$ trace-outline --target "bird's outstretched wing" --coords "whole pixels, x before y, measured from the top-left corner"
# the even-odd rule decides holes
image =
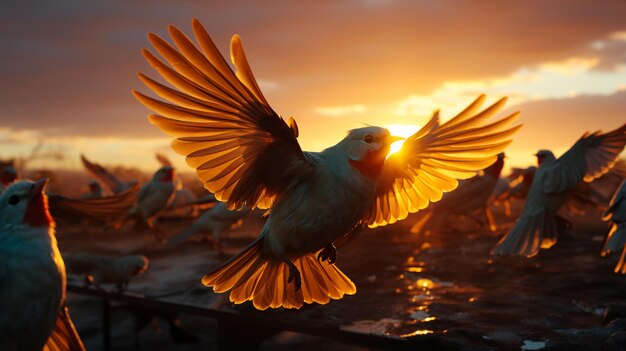
[[[590,182],[608,172],[615,163],[618,156],[623,150],[626,143],[626,123],[620,127],[612,131],[603,134],[599,131],[591,134],[586,133],[566,152],[554,162],[548,166],[551,167],[545,171],[544,193],[558,193],[572,188],[581,181]]]
[[[421,129],[405,141],[401,150],[388,158],[383,169],[377,188],[377,196],[362,221],[370,227],[382,226],[406,218],[408,214],[426,208],[429,203],[440,200],[443,193],[454,190],[458,184],[458,179],[466,179],[474,176],[476,172],[489,166],[497,160],[497,156],[511,141],[510,137],[522,126],[506,127],[519,116],[518,112],[488,124],[486,120],[498,112],[506,103],[505,97],[477,114],[486,97],[482,94],[466,109],[444,124],[440,125],[437,111]]]
[[[111,173],[105,168],[98,164],[90,161],[83,155],[81,155],[81,160],[87,172],[112,194],[118,193],[124,190],[125,186],[124,183]]]
[[[187,164],[196,169],[198,178],[203,182],[206,189],[215,194],[216,198],[227,203],[230,209],[249,207],[270,208],[277,195],[289,185],[292,180],[313,170],[313,165],[304,155],[297,141],[298,129],[292,117],[287,123],[270,107],[260,90],[250,69],[239,38],[236,34],[231,41],[231,58],[237,70],[233,72],[219,52],[200,22],[193,19],[193,31],[200,50],[176,27],[170,26],[169,32],[176,49],[154,34],[149,34],[149,39],[156,51],[163,57],[164,62],[145,49],[143,53],[149,63],[173,88],[166,86],[139,73],[140,78],[147,87],[167,102],[149,97],[138,92],[133,92],[138,100],[157,114],[149,115],[149,121],[174,138],[172,148],[178,153],[186,156]]]
[[[83,220],[88,220],[100,223],[106,223],[123,218],[135,203],[139,189],[138,184],[121,193],[99,198],[83,199],[78,199],[70,198],[59,195],[48,195],[48,200],[51,214],[55,220],[63,222],[73,222]]]

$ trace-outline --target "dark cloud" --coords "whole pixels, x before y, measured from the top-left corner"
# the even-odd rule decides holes
[[[135,76],[136,71],[151,72],[138,51],[147,46],[146,31],[166,35],[166,24],[175,24],[188,32],[192,16],[200,18],[225,53],[231,33],[241,33],[250,60],[258,78],[279,83],[278,89],[266,93],[276,109],[285,114],[303,114],[319,105],[324,106],[395,101],[413,93],[426,93],[446,80],[475,79],[505,75],[514,70],[589,52],[588,43],[625,29],[626,2],[552,1],[505,2],[499,1],[472,2],[464,1],[299,1],[227,2],[217,5],[202,1],[168,2],[111,0],[104,2],[74,1],[24,1],[0,4],[0,45],[3,49],[0,55],[0,124],[15,128],[35,128],[82,135],[153,136],[161,135],[145,121],[146,110],[131,97],[129,89],[142,87]],[[620,62],[624,55],[620,50],[605,52]]]

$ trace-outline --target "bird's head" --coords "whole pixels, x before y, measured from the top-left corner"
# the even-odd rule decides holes
[[[155,173],[154,178],[156,181],[167,182],[172,182],[174,178],[174,168],[170,166],[163,166]]]
[[[377,177],[380,173],[390,149],[390,145],[394,142],[402,139],[401,137],[391,136],[389,130],[384,128],[371,126],[373,127],[365,127],[351,130],[348,134],[338,145],[345,150],[348,156],[351,165],[365,175],[372,177]]]
[[[14,225],[25,224],[35,227],[50,227],[54,223],[48,209],[47,197],[43,191],[48,181],[46,177],[35,182],[31,181],[21,181],[14,183],[5,190],[0,196],[0,221],[3,225],[10,224]]]
[[[11,164],[4,166],[0,171],[0,183],[7,185],[13,183],[17,178],[17,172],[13,165]]]
[[[556,159],[554,155],[550,150],[544,150],[539,150],[535,155],[537,158],[537,162],[539,166],[546,162],[555,160]]]

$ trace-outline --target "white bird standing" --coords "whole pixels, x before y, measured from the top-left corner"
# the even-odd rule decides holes
[[[169,205],[173,198],[175,186],[173,181],[174,177],[174,169],[169,166],[165,166],[157,170],[150,181],[142,186],[137,197],[137,201],[134,207],[129,210],[127,218],[135,220],[135,230],[140,231],[147,229],[155,231],[158,237],[162,237],[162,233],[154,226],[157,216]]]
[[[41,350],[45,345],[48,350],[85,350],[71,320],[65,302],[66,273],[64,263],[57,246],[54,230],[54,222],[48,211],[46,196],[43,191],[47,180],[43,179],[36,182],[20,181],[8,187],[0,196],[0,350]]]
[[[211,234],[211,242],[219,251],[223,251],[220,241],[221,236],[225,231],[239,223],[251,213],[246,207],[239,211],[232,211],[228,209],[225,203],[218,203],[200,215],[194,223],[190,227],[171,237],[168,241],[168,246],[173,247],[181,243],[188,238],[198,233],[207,232]]]
[[[573,188],[582,181],[590,182],[608,172],[614,164],[626,144],[626,124],[604,135],[599,131],[591,134],[585,133],[570,149],[557,159],[550,150],[541,150],[536,154],[539,164],[528,192],[526,204],[520,216],[512,229],[503,237],[492,251],[492,254],[534,256],[542,249],[548,249],[556,243],[559,230],[563,220],[556,216],[556,212],[566,201]]]
[[[614,251],[622,250],[622,254],[615,268],[615,272],[626,274],[626,196],[626,180],[624,180],[616,191],[608,207],[603,216],[603,220],[610,222],[610,229],[605,239],[605,242],[601,251],[601,256],[605,256],[611,252]]]
[[[174,26],[168,28],[177,50],[154,34],[149,34],[149,40],[167,64],[144,49],[144,57],[176,90],[140,74],[140,79],[159,96],[169,102],[158,100],[134,91],[136,98],[158,114],[149,116],[149,121],[177,139],[171,144],[174,150],[183,155],[207,189],[231,209],[254,208],[269,209],[269,217],[259,237],[242,252],[203,278],[201,282],[219,292],[230,291],[230,300],[236,304],[250,300],[257,309],[272,307],[299,308],[305,303],[325,303],[356,292],[355,284],[334,265],[336,253],[333,243],[361,223],[374,227],[396,222],[440,199],[443,193],[456,189],[458,179],[469,178],[496,161],[496,155],[510,143],[510,136],[522,126],[507,128],[508,124],[517,118],[518,112],[490,123],[485,121],[503,108],[506,98],[477,113],[486,97],[481,96],[460,114],[441,125],[437,113],[417,132],[406,140],[401,151],[387,158],[391,143],[401,138],[391,136],[386,128],[368,127],[351,130],[339,143],[320,152],[303,152],[297,140],[298,126],[292,117],[287,123],[270,107],[255,81],[237,35],[231,39],[231,57],[238,73],[232,71],[198,20],[193,20],[193,28],[200,50]]]

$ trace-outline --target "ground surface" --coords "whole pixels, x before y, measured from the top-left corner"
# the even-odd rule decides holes
[[[130,283],[129,292],[214,308],[235,309],[244,313],[263,313],[282,319],[301,321],[318,325],[330,325],[362,332],[418,340],[422,338],[442,340],[452,348],[483,350],[499,349],[522,350],[602,350],[609,335],[620,327],[621,320],[606,326],[601,323],[605,306],[623,302],[626,296],[626,277],[612,273],[618,255],[602,259],[598,254],[607,228],[596,213],[577,219],[572,233],[561,237],[555,247],[531,259],[489,256],[489,252],[512,221],[498,212],[497,219],[502,226],[496,234],[477,228],[469,221],[453,222],[453,226],[464,228],[464,232],[442,231],[427,236],[410,233],[411,220],[374,230],[363,230],[339,246],[337,265],[357,284],[358,294],[324,305],[306,306],[298,311],[254,311],[250,305],[232,306],[225,295],[215,294],[200,284],[200,277],[252,241],[262,226],[261,220],[252,220],[230,233],[224,242],[227,255],[219,255],[205,242],[188,242],[173,250],[145,237],[106,231],[88,233],[79,226],[59,227],[59,239],[62,252],[87,251],[114,254],[142,253],[150,259],[150,269]],[[197,343],[178,344],[173,341],[166,323],[161,317],[138,333],[139,350],[216,350],[216,323],[209,319],[180,315],[180,327],[200,339]],[[99,300],[71,294],[68,299],[71,314],[89,350],[102,349]],[[281,333],[265,341],[262,350],[318,350],[371,349],[366,345],[353,345],[292,333]],[[123,305],[113,311],[113,350],[132,350],[135,346],[134,326],[139,314]],[[181,219],[161,221],[162,228],[171,235],[192,222]],[[246,329],[239,331],[245,337]]]

